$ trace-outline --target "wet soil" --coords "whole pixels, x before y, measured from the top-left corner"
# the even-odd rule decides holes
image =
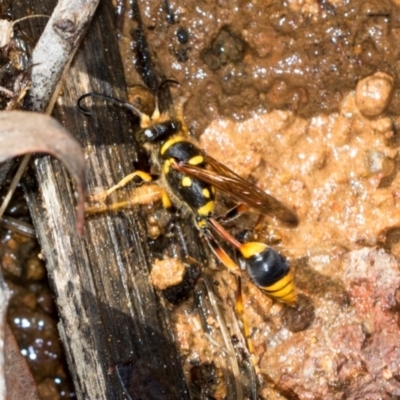
[[[178,81],[181,87],[172,91],[177,104],[184,97],[184,118],[191,134],[208,153],[297,211],[300,221],[298,228],[289,229],[270,220],[255,238],[272,245],[290,259],[298,292],[306,297],[303,308],[296,313],[286,311],[284,306],[273,303],[247,281],[244,288],[245,316],[249,323],[254,348],[253,357],[257,373],[259,394],[262,398],[329,399],[390,398],[400,395],[397,364],[398,348],[395,337],[398,333],[397,297],[399,281],[399,196],[398,159],[399,60],[400,8],[396,1],[275,2],[240,1],[222,2],[140,2],[143,21],[156,67],[163,71],[165,78]],[[176,313],[177,335],[187,362],[210,365],[210,341],[199,334],[199,323],[187,308]],[[131,26],[127,21],[121,45],[129,85],[138,84],[129,47]],[[236,284],[226,271],[214,274],[221,300],[229,298],[234,303]],[[214,388],[214,398],[223,398],[226,392]],[[248,228],[249,221],[238,222]]]
[[[260,2],[243,0],[231,2],[163,2],[139,2],[144,26],[147,30],[146,35],[157,67],[163,71],[166,78],[178,80],[188,98],[185,109],[185,116],[192,133],[197,137],[211,121],[223,117],[242,121],[256,111],[262,113],[275,109],[290,110],[303,117],[310,117],[316,114],[337,111],[340,102],[349,90],[353,90],[359,80],[379,70],[396,77],[399,70],[399,52],[398,45],[400,22],[399,9],[395,3],[386,0],[378,3],[370,1],[301,2],[293,1],[285,3],[269,1]],[[137,84],[137,75],[128,73],[136,62],[127,46],[123,55],[127,65],[128,85]],[[400,92],[396,85],[394,97],[388,110],[395,114]],[[125,41],[130,41],[129,26],[125,23]]]

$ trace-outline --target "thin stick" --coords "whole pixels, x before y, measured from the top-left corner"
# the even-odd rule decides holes
[[[30,156],[29,154],[24,156],[12,181],[5,197],[0,208],[0,217],[1,219],[4,213],[4,212],[8,206],[10,201],[21,178],[21,177],[25,171],[25,169],[31,158],[31,154]]]
[[[12,24],[13,26],[19,23],[29,19],[38,18],[50,18],[50,16],[49,15],[41,14],[37,14],[35,15],[31,15],[23,17],[14,21],[13,22]]]

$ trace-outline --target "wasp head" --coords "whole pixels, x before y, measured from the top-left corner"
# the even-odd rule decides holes
[[[141,143],[158,143],[163,142],[172,136],[176,134],[181,131],[182,127],[182,123],[177,119],[167,119],[161,122],[155,122],[151,121],[145,128],[141,123],[143,129],[140,130],[137,134],[137,140]]]

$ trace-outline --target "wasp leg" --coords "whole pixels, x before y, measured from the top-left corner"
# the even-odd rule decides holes
[[[265,216],[263,214],[259,214],[258,218],[257,219],[256,223],[254,227],[254,231],[258,233],[260,233],[262,230],[265,220]]]
[[[244,313],[244,306],[240,273],[236,273],[241,271],[237,265],[231,258],[220,246],[215,239],[210,231],[203,229],[202,232],[209,246],[218,260],[222,263],[229,269],[234,272],[237,277],[238,286],[237,290],[236,303],[236,311],[240,320],[241,320],[243,329],[243,334],[247,344],[250,355],[253,353],[253,347],[252,343],[250,339],[250,333],[249,326],[245,318]]]
[[[167,210],[171,210],[173,206],[173,203],[172,203],[168,194],[164,189],[160,188],[160,189],[162,192],[161,200],[162,200],[163,207]]]
[[[240,276],[238,276],[237,281],[237,288],[236,307],[236,311],[242,322],[242,326],[244,337],[246,341],[249,352],[252,356],[253,353],[254,347],[250,338],[250,329],[244,314],[244,303],[243,298],[242,281]]]
[[[213,229],[224,239],[229,243],[235,248],[239,250],[242,244],[238,241],[231,235],[227,232],[225,228],[214,218],[209,218],[208,220]]]
[[[240,203],[226,212],[225,215],[219,216],[215,219],[222,223],[226,223],[230,222],[234,220],[244,213],[249,211],[250,207],[242,203]]]
[[[184,106],[187,101],[187,97],[182,96],[177,99],[176,99],[174,107],[174,114],[178,120],[182,123],[182,132],[185,136],[188,135],[188,129],[184,121]]]
[[[246,205],[247,204],[241,203],[231,209],[227,211],[225,215],[216,217],[216,220],[221,223],[224,224],[228,223],[234,220],[240,216],[244,213],[248,212],[251,208]],[[259,214],[257,220],[255,224],[254,231],[259,233],[262,229],[265,219],[265,215],[261,214]]]
[[[119,182],[115,185],[108,189],[96,195],[91,196],[89,197],[89,201],[103,201],[112,193],[118,189],[123,187],[136,177],[140,177],[143,181],[147,182],[151,182],[153,180],[152,179],[151,175],[145,172],[141,171],[136,171],[126,176]]]
[[[131,208],[137,205],[147,205],[156,202],[160,200],[164,201],[163,198],[165,191],[159,186],[155,184],[149,184],[134,188],[129,193],[129,198],[123,201],[117,202],[110,204],[102,203],[98,203],[85,207],[85,211],[86,215],[92,215],[107,212],[115,212],[124,209]]]
[[[240,269],[237,265],[232,259],[218,243],[212,233],[207,229],[202,228],[201,231],[209,246],[216,258],[231,271],[237,271]]]

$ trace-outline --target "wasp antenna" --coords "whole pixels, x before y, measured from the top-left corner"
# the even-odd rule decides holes
[[[177,81],[172,79],[166,79],[160,84],[157,90],[157,96],[162,89],[165,85],[172,84],[180,86],[182,85]]]
[[[175,116],[183,123],[185,129],[187,130],[187,128],[184,122],[184,106],[189,98],[183,95],[175,99],[174,112]]]
[[[77,104],[78,107],[83,114],[87,115],[91,115],[91,112],[89,111],[84,107],[83,107],[81,103],[84,98],[89,97],[95,97],[100,98],[104,100],[109,101],[115,105],[129,110],[132,112],[142,120],[147,116],[144,114],[135,107],[128,103],[118,99],[109,96],[94,92],[90,92],[83,95],[78,99]]]
[[[86,108],[81,105],[82,100],[87,97],[91,96],[91,93],[87,93],[79,97],[79,99],[77,101],[77,105],[79,109],[83,114],[91,116],[90,115],[92,114]]]

